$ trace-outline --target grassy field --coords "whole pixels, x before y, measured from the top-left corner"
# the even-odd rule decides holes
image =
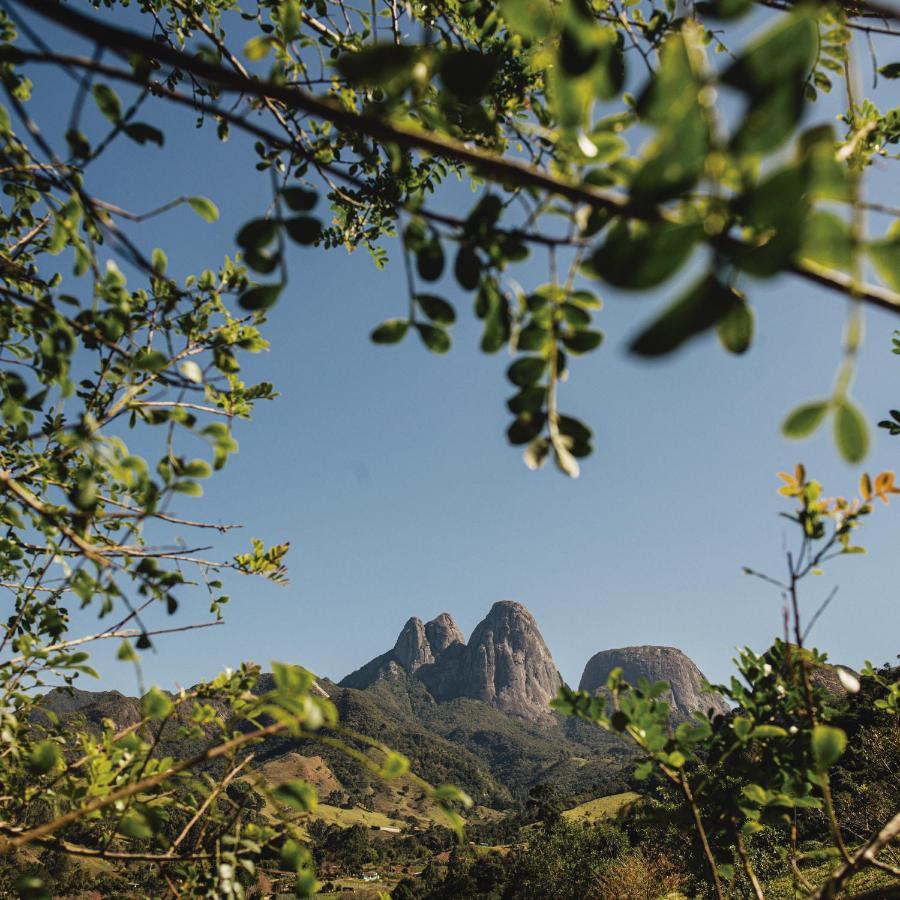
[[[330,806],[326,804],[320,804],[314,814],[314,818],[320,819],[328,824],[335,824],[345,828],[357,824],[365,826],[391,827],[406,828],[406,823],[400,820],[394,819],[380,812],[371,812],[359,807],[348,809]]]
[[[640,794],[630,791],[595,799],[579,805],[564,812],[563,816],[572,821],[586,819],[591,822],[614,819],[627,807],[640,798]]]

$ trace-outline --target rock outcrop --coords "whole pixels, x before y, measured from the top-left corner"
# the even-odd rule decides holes
[[[395,659],[407,672],[411,674],[421,667],[434,662],[435,658],[422,621],[416,617],[412,617],[407,621],[396,642],[393,651]]]
[[[458,651],[464,644],[464,638],[458,626],[448,613],[442,613],[434,619],[424,624],[418,617],[411,617],[405,624],[392,649],[379,656],[344,678],[340,683],[343,687],[363,689],[380,680],[397,676],[402,671],[410,676],[424,669],[431,669],[436,662],[448,652]]]
[[[604,689],[610,672],[617,667],[623,670],[624,680],[634,685],[641,676],[652,682],[667,681],[672,688],[661,697],[668,702],[677,718],[687,718],[695,711],[707,712],[711,709],[714,714],[724,714],[731,708],[720,694],[703,691],[704,676],[694,662],[677,648],[657,646],[637,646],[602,651],[594,655],[587,663],[579,685],[580,689],[595,693]]]
[[[454,643],[465,644],[465,640],[461,631],[451,616],[446,612],[439,615],[425,625],[425,633],[433,654],[438,657]]]
[[[561,679],[548,649],[530,612],[521,604],[510,601],[501,601],[494,604],[486,617],[474,630],[464,654],[460,659],[458,677],[460,694],[481,700],[504,712],[534,720],[550,718],[549,704],[561,683]]]
[[[365,688],[379,680],[392,677],[397,667],[420,680],[437,701],[466,697],[480,700],[505,713],[533,721],[543,721],[553,717],[548,705],[562,681],[531,613],[523,605],[510,601],[501,601],[494,604],[486,617],[475,629],[468,644],[451,616],[445,612],[424,625],[415,617],[407,621],[392,651],[380,656],[342,680],[341,687]]]

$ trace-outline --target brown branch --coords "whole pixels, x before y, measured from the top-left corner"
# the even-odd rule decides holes
[[[289,727],[287,722],[275,722],[270,725],[241,735],[223,743],[212,746],[190,758],[181,761],[160,772],[126,785],[103,796],[96,797],[87,803],[52,820],[8,839],[8,844],[13,847],[22,847],[57,831],[81,819],[85,816],[140,793],[148,791],[182,772],[226,755],[256,740],[279,733]]]
[[[28,659],[38,654],[54,652],[68,649],[98,640],[117,638],[126,639],[143,635],[148,637],[181,632],[220,625],[224,623],[224,619],[208,622],[148,631],[140,629],[128,629],[103,632],[43,647],[36,647],[32,653],[25,656],[20,656],[0,663],[0,668],[11,667]]]
[[[233,779],[253,758],[254,754],[249,754],[243,761],[229,771],[225,777],[218,783],[188,822],[170,847],[168,855],[173,856],[179,845],[184,841],[191,829],[199,820],[218,795],[224,790]]]
[[[100,566],[106,566],[108,563],[95,545],[79,535],[60,519],[50,506],[46,505],[30,491],[16,482],[6,470],[0,470],[0,484],[8,492],[16,496],[19,500],[60,531],[83,554]]]
[[[765,895],[752,864],[742,835],[739,828],[735,825],[736,842],[740,858],[745,872],[751,884],[756,900],[765,900]]]
[[[86,847],[63,840],[58,841],[41,839],[31,842],[35,845],[74,856],[121,861],[170,862],[208,860],[214,858],[209,854],[196,853],[176,855],[133,852],[113,851]],[[0,826],[0,830],[11,835],[16,835],[15,830]]]
[[[328,99],[316,97],[298,87],[269,83],[241,76],[222,67],[147,39],[133,32],[107,25],[47,0],[20,0],[24,5],[71,30],[104,44],[121,55],[128,51],[154,57],[217,84],[223,90],[259,97],[277,99],[289,108],[297,109],[330,122],[339,127],[359,132],[380,141],[457,160],[498,181],[533,188],[563,197],[574,203],[604,209],[614,214],[649,221],[672,220],[674,213],[663,208],[633,202],[623,195],[584,184],[567,181],[531,165],[413,127],[399,125],[346,108]],[[856,287],[855,298],[895,313],[900,312],[900,295],[877,285],[852,285],[848,276],[804,260],[791,265],[789,272],[846,296]],[[77,65],[146,87],[146,82],[133,75],[83,58],[20,51],[21,58],[37,62]],[[238,117],[226,115],[218,109],[210,111],[254,133],[263,132]],[[733,249],[746,248],[737,238],[725,237],[722,242]],[[173,92],[154,84],[154,92],[174,100]]]
[[[189,520],[164,513],[147,511],[101,495],[101,499],[104,503],[112,505],[125,510],[137,516],[157,518],[175,524],[198,528],[214,529],[223,533],[230,530],[244,528],[242,524],[220,524]],[[0,586],[4,586],[1,582]]]
[[[129,403],[129,408],[139,407],[180,408],[190,409],[230,418],[234,415],[224,410],[190,402],[178,401],[148,401],[134,400]]]
[[[830,874],[828,878],[810,895],[809,900],[830,900],[836,896],[848,880],[861,869],[871,865],[877,854],[900,835],[900,813],[898,813],[885,824],[880,831],[854,853],[849,860],[844,862]]]
[[[720,900],[724,900],[725,895],[718,869],[707,836],[697,804],[694,798],[687,778],[682,770],[674,779],[675,783],[679,785],[691,811],[697,833],[700,839],[703,852],[709,868],[716,896]]]

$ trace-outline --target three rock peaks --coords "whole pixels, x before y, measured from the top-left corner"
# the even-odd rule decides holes
[[[408,619],[393,648],[344,678],[340,683],[343,687],[364,689],[381,680],[410,676],[420,681],[437,702],[465,697],[479,700],[507,714],[538,722],[551,719],[550,701],[563,681],[531,613],[520,603],[499,600],[475,628],[468,643],[452,617],[447,612],[424,624],[418,617]],[[720,696],[703,692],[703,676],[697,666],[676,648],[643,646],[602,651],[590,659],[583,673],[579,688],[594,692],[603,689],[610,671],[619,665],[632,683],[642,676],[652,681],[670,681],[672,688],[668,698],[677,716],[688,716],[694,710],[725,712],[728,706]]]

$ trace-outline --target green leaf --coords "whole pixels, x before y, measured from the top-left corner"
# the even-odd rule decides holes
[[[525,412],[534,412],[542,409],[546,399],[548,390],[545,386],[536,385],[524,388],[507,401],[507,408],[515,415]]]
[[[268,55],[274,42],[274,37],[263,35],[258,35],[248,40],[244,47],[244,55],[249,61],[254,62],[260,61]]]
[[[580,355],[591,351],[597,348],[603,342],[603,333],[598,331],[590,330],[581,330],[570,334],[562,335],[561,340],[564,346],[573,354]]]
[[[440,72],[441,80],[448,91],[464,104],[471,104],[486,94],[499,67],[501,57],[492,53],[483,53],[467,49],[456,49],[444,54]]]
[[[143,840],[152,838],[154,834],[154,830],[151,823],[146,816],[140,810],[133,809],[124,816],[119,823],[118,828],[119,833],[134,839]]]
[[[105,84],[97,83],[92,87],[91,92],[94,99],[102,114],[115,125],[121,120],[121,103],[115,91]]]
[[[549,0],[500,0],[500,10],[504,19],[511,29],[529,39],[540,39],[550,37],[553,26],[553,12]]]
[[[422,245],[416,253],[417,267],[420,276],[427,281],[435,281],[439,279],[443,272],[445,262],[444,254],[440,243],[435,237]]]
[[[825,266],[846,271],[851,268],[853,261],[853,243],[848,222],[833,213],[814,209],[804,220],[801,242],[798,254],[801,258],[806,258]]]
[[[208,222],[214,222],[218,220],[219,216],[219,211],[216,205],[210,199],[200,196],[192,196],[187,199],[187,203],[195,213]]]
[[[447,353],[451,346],[451,339],[448,333],[444,329],[434,326],[416,322],[415,326],[423,342],[430,351],[440,354]]]
[[[733,140],[733,145],[740,153],[768,153],[775,149],[789,137],[803,110],[805,83],[818,49],[818,28],[814,19],[801,13],[782,17],[776,26],[757,39],[722,75],[722,82],[745,92],[751,102]]]
[[[409,327],[409,323],[406,319],[391,319],[386,321],[373,330],[371,334],[371,340],[377,344],[392,344],[400,342],[406,334]]]
[[[278,231],[278,224],[274,219],[256,218],[243,225],[237,234],[235,239],[237,244],[246,250],[259,250],[276,239]]]
[[[652,357],[668,354],[691,338],[704,332],[728,315],[737,304],[742,303],[733,290],[712,276],[706,276],[671,305],[630,343],[630,350],[639,356]]]
[[[173,705],[172,701],[167,694],[153,686],[142,699],[141,703],[143,717],[156,720],[165,718],[173,711]]]
[[[641,290],[656,286],[671,277],[686,261],[703,232],[700,225],[668,222],[641,223],[620,220],[610,231],[603,245],[591,256],[586,265],[588,272],[598,275],[614,286],[626,289]]]
[[[481,273],[481,262],[477,254],[472,247],[464,244],[460,247],[455,260],[454,273],[457,281],[464,290],[472,291],[478,286]]]
[[[456,314],[452,305],[442,298],[431,294],[415,294],[415,300],[421,310],[433,321],[442,325],[452,325],[456,319]]]
[[[805,104],[805,84],[798,76],[793,79],[775,84],[765,93],[752,98],[743,120],[737,129],[731,143],[732,148],[739,153],[752,154],[767,154],[773,152],[789,139],[801,117]]]
[[[761,739],[787,737],[788,733],[783,727],[767,724],[763,724],[754,727],[750,734],[750,738]]]
[[[779,18],[776,25],[751,43],[747,49],[722,75],[722,82],[751,95],[762,96],[769,92],[773,86],[794,79],[804,80],[815,59],[818,47],[818,29],[814,18],[800,13]]]
[[[20,900],[52,900],[53,896],[42,879],[40,877],[32,875],[23,875],[16,880],[14,886]]]
[[[152,372],[158,372],[165,368],[168,361],[168,357],[160,351],[152,350],[143,350],[136,353],[132,361],[132,367],[137,370]]]
[[[310,245],[318,241],[321,237],[322,228],[320,220],[314,217],[306,216],[300,216],[289,219],[285,223],[285,228],[290,238],[297,243],[301,245]]]
[[[716,18],[724,20],[734,19],[739,17],[746,13],[752,6],[752,0],[711,0],[711,2],[703,2],[696,4],[697,11],[702,13],[704,17],[710,16]]]
[[[782,432],[787,437],[797,439],[808,437],[816,431],[824,419],[829,408],[829,401],[825,400],[804,404],[796,408],[787,416],[782,425]]]
[[[520,415],[511,423],[506,432],[508,441],[515,446],[529,443],[540,434],[546,422],[546,416],[542,413],[531,413],[527,412]]]
[[[238,305],[243,309],[251,312],[265,310],[275,304],[283,288],[283,284],[269,284],[250,287],[242,293],[238,300]]]
[[[119,661],[132,662],[138,662],[139,658],[131,644],[128,640],[123,640],[117,652],[117,658]]]
[[[856,463],[862,460],[867,453],[869,444],[868,427],[864,416],[858,408],[848,399],[844,399],[837,408],[834,423],[834,433],[836,444],[841,455],[848,463]]]
[[[281,195],[285,203],[291,210],[295,211],[304,212],[312,210],[316,205],[318,198],[317,192],[299,187],[290,187],[282,190]]]
[[[167,269],[168,261],[166,254],[161,248],[154,248],[151,255],[151,263],[154,273],[160,276],[164,276]]]
[[[386,757],[380,772],[381,777],[387,779],[395,778],[404,775],[409,771],[410,763],[407,757],[395,752],[389,752]]]
[[[819,773],[824,773],[835,763],[845,750],[847,742],[847,735],[842,729],[818,723],[813,729],[811,741],[812,754],[816,769]]]
[[[535,384],[543,377],[548,364],[545,358],[534,356],[528,356],[520,359],[511,364],[507,371],[507,378],[514,384],[521,387],[525,387]]]
[[[894,234],[890,237],[869,243],[867,247],[868,254],[879,277],[890,287],[896,291],[900,291],[900,234]]]
[[[878,68],[878,73],[887,79],[896,79],[900,78],[900,62],[887,64]]]
[[[442,803],[451,802],[459,803],[466,808],[470,808],[474,805],[471,798],[466,792],[452,784],[443,784],[433,789],[431,793],[431,798]]]
[[[638,111],[644,121],[658,126],[658,132],[644,151],[644,161],[631,183],[632,195],[648,201],[659,200],[678,195],[695,183],[703,171],[710,143],[708,114],[700,99],[704,84],[696,71],[703,65],[702,50],[688,41],[682,32],[668,37],[662,48],[659,70],[638,102]]]
[[[412,79],[412,70],[421,52],[419,48],[406,44],[375,44],[341,56],[336,63],[339,72],[352,83],[373,86],[387,86],[393,82],[406,83]]]
[[[749,347],[752,341],[754,330],[754,317],[753,310],[747,302],[739,300],[718,322],[716,326],[718,338],[725,349],[734,354],[743,354]]]
[[[313,812],[317,806],[317,797],[315,789],[307,782],[298,779],[294,779],[286,782],[274,789],[273,794],[278,801],[295,810],[302,812]]]
[[[31,751],[28,757],[27,764],[28,770],[35,774],[45,774],[55,767],[61,759],[60,747],[56,743],[49,741],[42,741],[35,746]]]
[[[139,144],[143,145],[148,142],[156,143],[158,146],[162,147],[164,143],[164,135],[162,131],[146,123],[138,122],[126,125],[124,128],[126,135]]]
[[[574,130],[585,126],[588,112],[594,99],[594,91],[590,79],[586,77],[578,78],[567,76],[563,70],[562,65],[557,63],[545,75],[552,109],[561,127]]]

